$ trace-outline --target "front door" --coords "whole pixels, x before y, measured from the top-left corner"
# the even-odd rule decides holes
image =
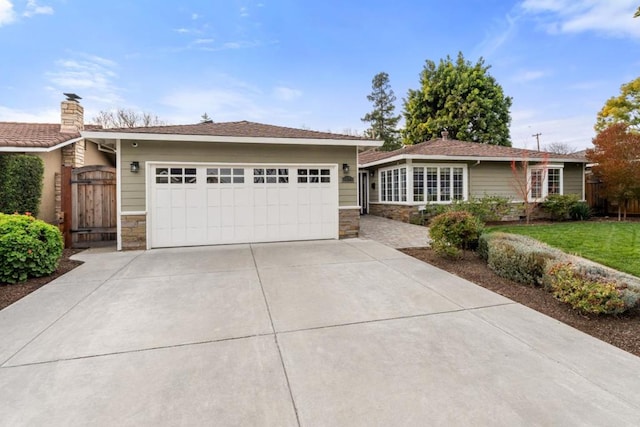
[[[367,171],[362,171],[364,172],[360,172],[359,186],[358,197],[358,202],[360,206],[360,215],[368,214],[369,202],[369,177]]]

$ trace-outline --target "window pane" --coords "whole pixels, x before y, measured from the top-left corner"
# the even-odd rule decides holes
[[[218,168],[207,168],[207,175],[217,175],[218,173]]]
[[[255,178],[254,176],[254,183],[264,183],[265,181],[264,182],[264,177],[260,176],[256,176]]]
[[[531,170],[531,199],[537,199],[542,197],[542,170]]]
[[[244,183],[244,177],[240,176],[234,176],[233,179],[233,183]]]
[[[321,175],[330,175],[330,170],[328,169],[322,169],[321,171]]]
[[[324,176],[321,177],[321,182],[324,183],[329,183],[330,181],[330,177]]]
[[[307,178],[305,177],[298,177],[298,183],[307,183]]]
[[[289,178],[285,176],[281,176],[278,178],[278,182],[281,183],[287,183],[289,182]]]
[[[164,177],[161,176],[157,177],[156,178],[156,183],[163,184],[169,183],[168,182],[168,177]]]
[[[309,172],[310,175],[317,175],[319,174],[319,170],[317,169],[310,169]]]
[[[267,175],[275,175],[277,174],[277,170],[275,169],[267,169],[266,172]]]
[[[405,201],[407,200],[406,191],[406,183],[407,179],[406,174],[406,168],[402,168],[401,170],[400,168],[400,178],[401,176],[400,183],[400,199],[401,201]]]
[[[197,180],[196,176],[186,176],[185,179],[185,183],[188,183],[193,184],[197,182],[196,180]]]
[[[307,175],[307,169],[298,169],[298,175]]]
[[[438,173],[438,168],[432,167],[427,167],[426,170],[426,181],[427,197],[427,201],[438,201],[438,191],[437,187]]]
[[[288,169],[278,169],[278,174],[281,175],[288,175]]]
[[[157,169],[156,170],[156,174],[159,175],[168,175],[168,169],[166,168],[159,168]]]
[[[223,176],[221,177],[220,178],[220,183],[225,184],[231,183],[231,177],[229,176]]]
[[[381,193],[381,197],[382,201],[387,201],[386,196],[386,185],[387,187],[386,180],[386,171],[385,173],[384,171],[380,173],[380,177],[381,181],[380,185]]]
[[[182,168],[171,168],[170,170],[172,175],[182,175]]]
[[[269,183],[276,183],[276,177],[274,176],[267,176],[267,178],[266,182]]]
[[[220,170],[220,174],[223,175],[231,175],[231,169],[229,168],[221,168]]]
[[[182,183],[182,177],[178,176],[172,176],[171,179],[171,183],[173,184],[177,184]]]
[[[464,200],[463,187],[463,168],[453,168],[453,200]]]
[[[413,167],[413,200],[419,202],[424,201],[424,168],[420,167]]]
[[[214,177],[211,176],[207,177],[207,183],[212,184],[217,184],[218,182],[218,177]]]
[[[244,175],[244,169],[242,168],[234,168],[233,171],[233,175],[240,176],[240,175]]]
[[[186,168],[185,171],[185,175],[196,175],[196,169],[194,168]]]
[[[561,169],[548,169],[548,194],[560,194],[560,177]]]
[[[399,170],[394,168],[393,173],[393,196],[392,200],[395,201],[399,201]]]
[[[258,168],[260,169],[255,169],[253,170],[254,176],[257,175],[264,175],[264,169]]]
[[[440,201],[451,201],[451,168],[445,167],[440,168]]]

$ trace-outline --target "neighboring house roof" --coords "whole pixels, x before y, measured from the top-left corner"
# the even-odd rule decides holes
[[[347,145],[357,145],[381,146],[383,142],[362,137],[277,126],[245,121],[236,122],[208,122],[195,124],[113,129],[104,129],[97,132],[82,132],[87,138],[102,139],[128,139],[189,141],[244,142],[260,142],[253,139],[257,138],[277,140],[272,142],[290,143],[295,140],[307,140],[331,142],[359,142]]]
[[[61,124],[39,123],[0,122],[0,151],[50,151],[80,140],[82,135],[78,132],[70,133],[64,133],[60,132]],[[95,129],[100,128],[95,126],[87,126],[88,128]]]
[[[370,150],[360,153],[358,161],[361,166],[372,166],[402,159],[409,159],[413,158],[420,159],[447,160],[480,160],[503,161],[519,160],[526,158],[531,161],[542,161],[546,155],[549,161],[580,162],[585,162],[583,157],[572,155],[563,155],[516,148],[446,139],[434,139],[419,144],[409,145],[397,150],[389,152]]]

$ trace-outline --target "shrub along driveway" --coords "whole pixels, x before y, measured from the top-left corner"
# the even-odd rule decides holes
[[[145,252],[80,254],[87,263],[0,312],[0,412],[6,425],[308,425],[526,425],[635,425],[640,408],[640,359],[464,280],[373,241],[355,240],[245,245],[157,250]]]

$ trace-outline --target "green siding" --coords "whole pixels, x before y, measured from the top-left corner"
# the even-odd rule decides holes
[[[134,148],[131,140],[121,140],[121,161],[122,165],[121,178],[122,211],[145,211],[146,204],[145,162],[150,161],[173,162],[234,163],[313,164],[336,164],[339,178],[339,206],[357,206],[357,191],[356,182],[342,182],[342,163],[348,163],[351,169],[350,175],[355,177],[357,173],[356,148],[351,146],[284,145],[196,142],[136,141],[138,146]],[[129,171],[129,166],[132,161],[137,161],[141,164],[139,173],[134,174]]]
[[[458,162],[461,164],[466,164],[468,169],[468,188],[470,197],[482,197],[486,195],[507,197],[516,200],[522,199],[517,193],[513,186],[514,180],[510,162],[486,161],[481,161],[480,163],[472,162]],[[582,197],[583,187],[583,164],[565,163],[563,170],[563,186],[564,194],[576,194]],[[374,178],[371,178],[371,182],[375,182],[377,186],[375,190],[370,187],[370,203],[377,203],[379,187],[378,178],[378,169],[369,169],[375,171]],[[414,160],[410,167],[411,173],[413,165],[417,167],[422,166],[441,163],[451,164],[457,162],[445,161],[431,161],[424,163]],[[381,168],[388,166],[384,165]]]

